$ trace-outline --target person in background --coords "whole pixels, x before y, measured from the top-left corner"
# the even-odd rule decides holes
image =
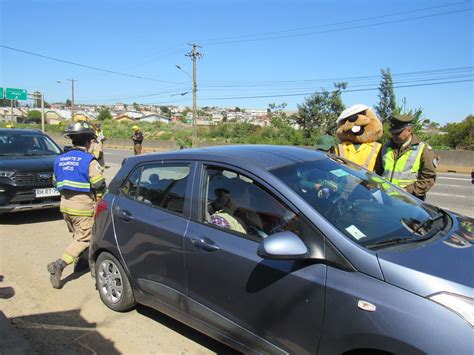
[[[335,152],[336,141],[335,138],[327,134],[324,135],[319,137],[316,141],[315,149],[317,150],[324,151],[324,152],[334,154]]]
[[[376,161],[375,172],[388,180],[393,184],[403,189],[421,200],[425,200],[426,194],[436,181],[436,160],[431,150],[430,146],[420,140],[413,132],[412,124],[415,118],[408,115],[392,115],[390,118],[390,131],[392,138],[382,147]]]
[[[92,126],[95,132],[96,136],[97,137],[93,140],[88,152],[94,156],[97,160],[102,168],[102,170],[105,170],[105,160],[104,156],[103,143],[106,139],[101,129],[101,125],[99,124],[92,124]]]
[[[132,138],[134,146],[134,154],[136,155],[140,155],[142,151],[142,147],[143,139],[144,139],[143,134],[140,129],[137,125],[133,125],[135,126],[132,126],[133,134],[131,138]]]
[[[97,160],[88,151],[96,133],[89,123],[82,120],[68,126],[64,133],[65,137],[72,140],[73,148],[57,157],[54,163],[54,172],[53,181],[55,186],[61,195],[60,210],[68,227],[69,231],[73,233],[73,240],[59,259],[46,265],[50,276],[52,287],[58,289],[62,287],[61,276],[64,269],[72,263],[77,263],[80,257],[89,246],[92,234],[93,217],[97,201],[100,199],[106,188],[106,182],[102,174],[102,170]]]

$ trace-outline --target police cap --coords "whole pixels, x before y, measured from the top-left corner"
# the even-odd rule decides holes
[[[415,119],[415,117],[410,115],[402,115],[392,114],[389,119],[390,123],[390,131],[393,133],[397,133],[403,131],[405,128],[410,127],[412,123]]]
[[[316,141],[315,149],[320,150],[327,152],[334,146],[336,145],[336,141],[332,136],[328,135],[322,135],[324,136],[320,136]]]

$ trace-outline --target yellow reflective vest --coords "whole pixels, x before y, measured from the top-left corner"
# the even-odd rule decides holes
[[[415,145],[414,145],[399,157],[395,161],[395,154],[393,148],[389,146],[384,146],[382,152],[382,159],[384,171],[382,176],[394,184],[402,188],[404,188],[418,180],[418,175],[421,165],[421,157],[426,144],[420,143]]]
[[[352,142],[344,142],[337,145],[336,150],[336,154],[343,158],[362,166],[370,171],[374,171],[375,164],[377,156],[380,150],[382,145],[378,142],[366,143],[361,144],[357,149]]]

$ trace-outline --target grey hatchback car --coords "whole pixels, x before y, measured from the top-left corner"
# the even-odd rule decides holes
[[[157,309],[244,353],[347,354],[423,354],[473,354],[474,316],[474,255],[473,220],[424,203],[364,169],[334,156],[296,147],[246,145],[194,149],[139,156],[126,159],[96,211],[89,261],[100,297],[109,308],[118,311],[128,310],[138,303]]]

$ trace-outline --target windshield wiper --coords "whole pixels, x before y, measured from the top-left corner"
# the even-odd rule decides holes
[[[38,156],[51,155],[55,155],[54,153],[48,152],[36,152],[34,153],[26,153],[23,155],[28,156]]]
[[[417,234],[422,228],[430,227],[431,227],[434,222],[444,217],[444,214],[441,212],[434,216],[427,219],[419,225],[413,230],[412,235],[415,234]]]
[[[425,234],[422,238],[417,238],[413,236],[421,229],[425,227],[429,224],[430,226],[436,221],[444,217],[444,212],[441,213],[429,218],[423,222],[417,227],[413,231],[408,237],[396,237],[381,241],[380,242],[366,245],[367,248],[387,246],[388,245],[408,243],[416,243],[424,241],[430,239],[443,228],[442,226],[434,231],[430,229],[430,232]]]
[[[409,237],[395,237],[385,240],[376,243],[365,245],[366,248],[380,247],[394,244],[398,244],[407,243],[415,241],[420,241]]]

